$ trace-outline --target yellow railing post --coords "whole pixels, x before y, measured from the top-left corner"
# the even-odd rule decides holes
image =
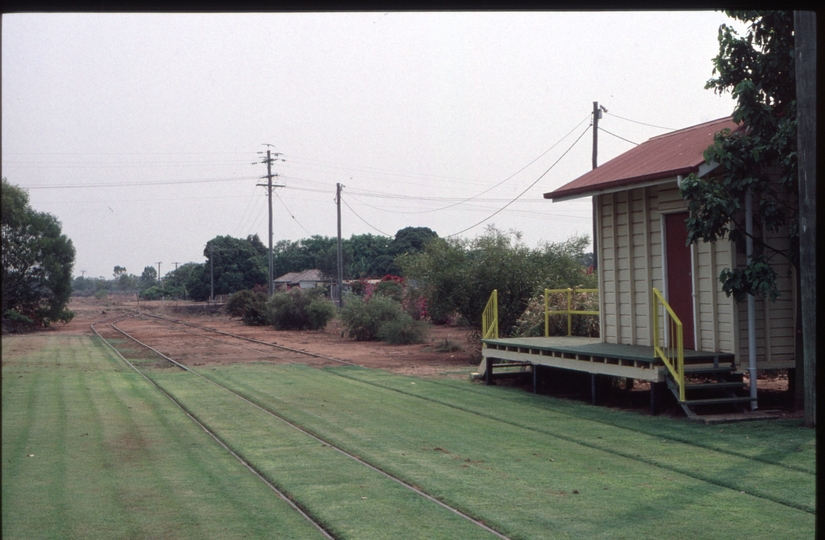
[[[673,376],[679,388],[679,399],[681,403],[685,401],[684,364],[683,329],[681,321],[657,289],[653,287],[653,339],[654,355],[662,361]],[[663,308],[662,315],[662,331],[668,324],[669,335],[659,334],[659,306],[660,302]],[[661,337],[662,346],[659,345]]]
[[[574,314],[587,315],[599,315],[599,310],[576,310],[572,309],[572,296],[574,289],[569,288],[565,289],[545,289],[544,293],[545,303],[545,337],[549,337],[549,315],[566,315],[568,320],[568,336],[572,336],[572,317]],[[567,296],[567,310],[550,310],[549,295],[555,293],[565,293]],[[598,293],[598,289],[575,289],[575,292],[584,293]]]
[[[499,337],[498,330],[498,318],[497,295],[497,290],[493,290],[482,314],[482,339],[497,338]]]

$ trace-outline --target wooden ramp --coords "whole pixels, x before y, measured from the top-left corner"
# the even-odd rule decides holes
[[[563,336],[548,337],[512,338],[493,338],[483,339],[482,360],[477,377],[483,378],[491,385],[496,378],[532,374],[535,393],[538,383],[538,365],[590,373],[594,378],[592,389],[594,403],[596,402],[595,387],[595,375],[602,375],[649,381],[651,385],[651,413],[657,414],[661,397],[659,393],[672,385],[664,384],[672,381],[668,370],[654,355],[653,347],[604,343],[598,338]],[[727,380],[721,379],[691,385],[691,389],[701,393],[698,398],[679,403],[690,418],[696,417],[695,407],[727,402],[740,403],[748,400],[734,396],[735,385]],[[702,374],[733,371],[733,355],[715,352],[684,350],[684,364],[692,366],[691,370]],[[717,398],[705,397],[713,390],[726,394]]]

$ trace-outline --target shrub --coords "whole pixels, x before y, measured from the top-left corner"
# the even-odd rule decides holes
[[[335,307],[323,297],[323,289],[301,289],[296,287],[288,290],[275,293],[270,299],[267,305],[267,321],[277,329],[307,330],[305,329],[322,330],[335,315]]]
[[[400,303],[404,297],[404,287],[401,282],[393,280],[385,280],[378,282],[372,294],[376,295],[386,296]]]
[[[325,328],[329,321],[335,317],[336,313],[336,307],[330,302],[323,298],[316,298],[311,301],[307,309],[310,322],[312,329],[319,330]]]
[[[424,322],[413,319],[408,313],[401,311],[396,319],[383,322],[378,329],[377,338],[382,341],[395,345],[425,343],[427,335],[427,328]]]
[[[341,312],[341,320],[345,330],[345,335],[360,341],[366,341],[379,339],[393,344],[422,343],[426,337],[426,326],[423,322],[414,320],[409,314],[404,311],[400,303],[387,296],[377,294],[366,300],[349,294],[345,300],[345,305]]]
[[[250,290],[243,290],[235,293],[228,300],[224,308],[227,313],[232,317],[240,317],[245,324],[253,326],[261,326],[266,324],[266,295],[261,292]]]

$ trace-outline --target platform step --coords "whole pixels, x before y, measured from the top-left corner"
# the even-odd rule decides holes
[[[682,403],[690,407],[704,405],[727,404],[733,404],[751,402],[751,397],[726,397],[724,398],[719,398],[697,399],[686,400]]]
[[[726,389],[745,388],[745,383],[741,382],[711,382],[707,383],[685,383],[685,390],[701,390]]]
[[[706,367],[684,367],[684,374],[687,376],[692,376],[704,374],[714,374],[727,373],[729,374],[735,372],[734,368],[727,366],[713,367],[710,366]]]

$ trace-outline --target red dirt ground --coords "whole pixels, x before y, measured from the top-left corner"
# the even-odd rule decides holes
[[[246,326],[238,319],[231,319],[225,314],[199,314],[167,301],[163,307],[159,302],[143,302],[139,303],[141,311],[160,315],[291,348],[349,361],[365,367],[385,369],[399,373],[425,376],[432,375],[459,374],[466,376],[475,369],[472,361],[472,346],[469,341],[467,329],[454,326],[431,326],[426,344],[395,346],[380,342],[359,342],[343,336],[339,321],[333,320],[324,331],[280,331],[267,326],[260,327]],[[76,315],[68,325],[58,324],[48,331],[91,334],[90,323],[114,317],[137,309],[137,303],[111,297],[105,300],[73,297],[69,307]],[[171,358],[186,360],[204,339],[184,332],[165,332],[151,322],[129,321],[118,325],[125,330],[143,333],[156,329],[152,344]],[[235,347],[230,355],[216,355],[204,350],[197,360],[191,359],[193,365],[261,360],[261,353],[254,350],[254,344],[250,344],[251,349]],[[460,351],[436,352],[436,348],[446,340],[461,347]],[[277,361],[277,357],[268,357],[266,361]]]

